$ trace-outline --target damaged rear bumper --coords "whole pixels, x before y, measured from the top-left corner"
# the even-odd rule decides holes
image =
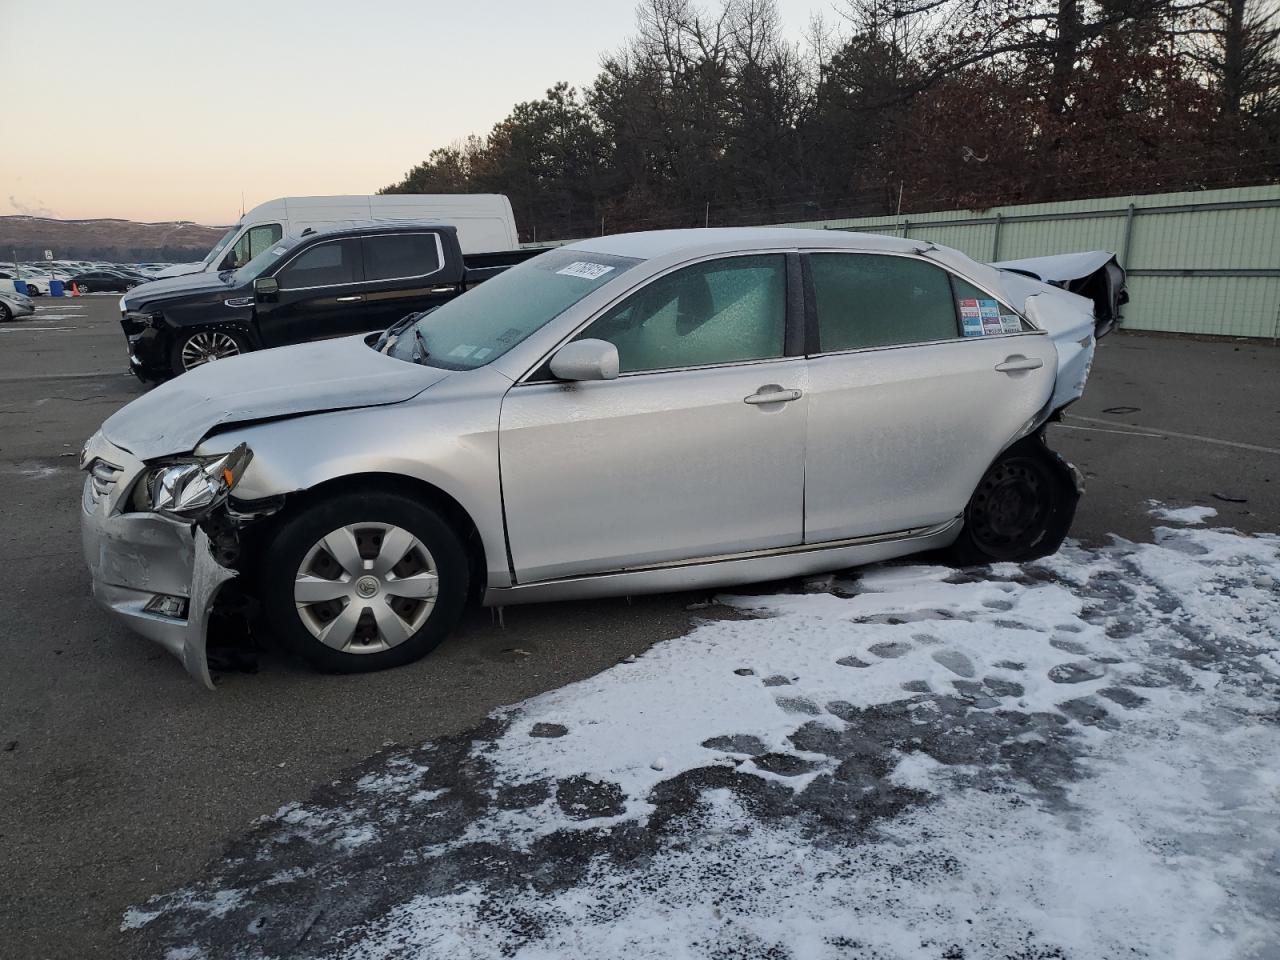
[[[191,675],[210,689],[214,686],[207,666],[206,649],[209,616],[222,586],[237,573],[216,563],[207,535],[200,529],[150,513],[121,510],[144,465],[132,455],[104,441],[99,434],[86,448],[85,463],[103,465],[86,477],[82,506],[82,545],[95,599],[135,632],[156,642],[176,656]]]

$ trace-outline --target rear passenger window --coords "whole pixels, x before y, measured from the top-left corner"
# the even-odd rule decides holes
[[[356,282],[360,279],[359,266],[361,254],[360,240],[356,239],[323,242],[307,250],[294,259],[277,277],[281,289],[300,289]]]
[[[906,257],[887,255],[821,253],[809,255],[816,305],[820,352],[830,352],[944,340],[958,337],[957,314],[948,274],[936,266]]]
[[[963,337],[989,336],[1025,332],[1033,329],[1007,305],[958,277],[952,277]]]
[[[418,277],[435,272],[441,266],[436,233],[374,236],[364,238],[364,249],[366,280],[371,281]]]

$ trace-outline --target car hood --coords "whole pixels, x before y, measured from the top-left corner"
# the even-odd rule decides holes
[[[140,310],[157,301],[183,298],[194,295],[224,294],[228,296],[232,295],[234,287],[221,281],[217,273],[201,273],[180,277],[148,281],[140,284],[124,295],[123,302],[123,310]]]
[[[203,261],[172,265],[156,272],[155,276],[160,279],[174,278],[191,275],[202,271],[204,267]]]
[[[159,386],[115,413],[101,427],[106,439],[143,460],[192,452],[207,435],[225,426],[334,410],[391,404],[409,399],[448,376],[449,371],[390,358],[370,348],[361,336],[254,352],[207,364]]]

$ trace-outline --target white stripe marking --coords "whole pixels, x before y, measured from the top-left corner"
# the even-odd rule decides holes
[[[1135,426],[1124,424],[1117,424],[1113,421],[1076,415],[1065,415],[1069,418],[1094,423],[1105,424],[1112,427],[1125,427],[1129,429],[1111,431],[1125,435],[1146,436],[1165,438],[1176,438],[1258,452],[1280,455],[1280,449],[1258,445],[1166,430],[1160,428]],[[1138,432],[1143,430],[1152,432]]]

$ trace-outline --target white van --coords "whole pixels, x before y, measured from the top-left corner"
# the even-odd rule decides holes
[[[156,273],[157,279],[238,268],[287,234],[296,236],[309,228],[320,230],[373,220],[435,221],[456,227],[463,254],[505,251],[517,248],[519,241],[511,205],[506,195],[486,194],[430,195],[416,194],[389,194],[361,196],[286,197],[268,201],[253,208],[217,242],[201,262],[174,265]]]

